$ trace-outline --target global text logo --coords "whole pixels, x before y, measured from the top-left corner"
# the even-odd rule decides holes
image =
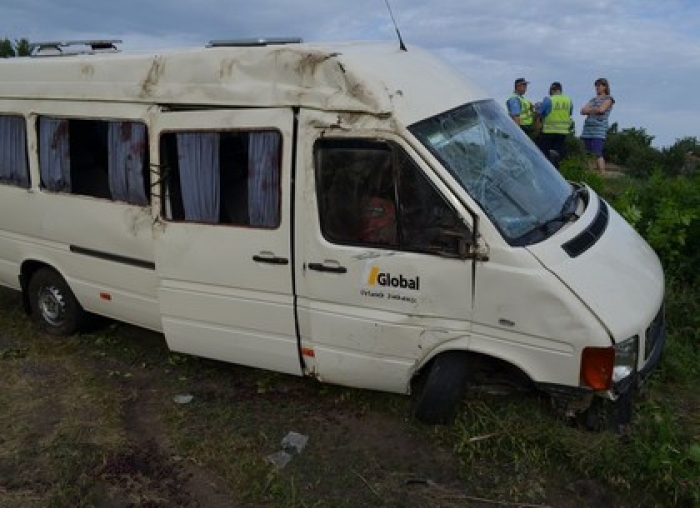
[[[398,275],[387,272],[382,272],[378,266],[373,266],[369,272],[368,283],[371,286],[379,286],[389,288],[396,288],[420,291],[420,279],[418,276],[411,278],[398,273]]]

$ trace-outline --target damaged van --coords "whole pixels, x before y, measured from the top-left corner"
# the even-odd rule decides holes
[[[656,254],[608,203],[587,186],[566,181],[487,93],[428,52],[391,43],[311,44],[282,40],[214,41],[205,47],[152,52],[122,53],[114,40],[36,43],[33,56],[0,61],[0,284],[21,291],[27,310],[43,330],[56,335],[73,334],[92,313],[162,332],[170,350],[355,387],[413,395],[414,415],[428,424],[451,420],[468,385],[516,381],[546,392],[568,413],[584,412],[595,397],[623,401],[658,363],[665,343],[663,272]]]

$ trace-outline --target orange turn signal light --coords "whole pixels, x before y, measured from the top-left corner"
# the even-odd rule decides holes
[[[615,351],[613,347],[586,347],[583,351],[581,361],[581,368],[580,377],[583,383],[595,390],[607,390],[611,388],[613,383],[613,371],[615,359]]]

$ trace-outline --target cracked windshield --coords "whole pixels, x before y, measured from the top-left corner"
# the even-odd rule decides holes
[[[435,154],[463,187],[480,205],[511,245],[527,245],[541,241],[554,230],[540,227],[560,214],[567,197],[572,193],[571,187],[552,165],[545,159],[537,148],[493,100],[489,100],[465,105],[410,126],[410,131]]]

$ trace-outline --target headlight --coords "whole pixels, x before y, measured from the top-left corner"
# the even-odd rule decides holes
[[[582,353],[580,378],[583,384],[597,391],[610,390],[617,383],[627,378],[636,371],[639,341],[637,335],[611,347],[585,347]]]
[[[613,383],[616,383],[628,377],[636,371],[638,357],[639,343],[639,337],[635,336],[619,343],[614,346],[615,356],[613,371]]]

